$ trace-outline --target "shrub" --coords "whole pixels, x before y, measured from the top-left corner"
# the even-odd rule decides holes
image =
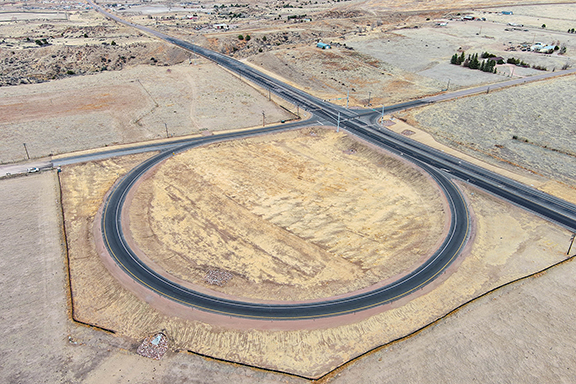
[[[242,35],[238,35],[238,39],[240,40],[244,40],[244,36]]]
[[[70,70],[69,70],[65,73],[68,75],[73,75],[76,73],[74,71]]]
[[[250,41],[251,40],[251,36],[250,35],[246,35],[245,39],[246,41]]]
[[[115,46],[116,44],[115,40],[114,42],[113,40],[111,43],[112,46]]]

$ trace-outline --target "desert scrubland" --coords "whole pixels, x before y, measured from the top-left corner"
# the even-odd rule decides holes
[[[571,382],[573,368],[574,264],[566,259],[571,233],[460,181],[459,186],[472,212],[471,242],[447,274],[421,292],[358,318],[334,318],[319,325],[290,326],[266,325],[195,315],[140,289],[115,272],[98,247],[98,211],[107,192],[119,177],[151,153],[64,166],[61,173],[52,171],[0,179],[0,217],[2,282],[3,374],[7,382],[178,382],[299,383],[314,377],[329,383],[517,381]],[[314,128],[197,148],[170,158],[139,184],[129,208],[130,236],[146,258],[167,274],[199,289],[257,300],[305,300],[349,293],[404,273],[433,250],[442,237],[446,221],[443,198],[433,182],[414,167],[329,128]],[[122,6],[102,3],[120,16],[232,56],[323,99],[354,108],[387,105],[454,90],[574,67],[576,6],[572,4],[454,3],[424,2],[322,1],[294,3],[205,3],[200,6],[155,2]],[[261,126],[264,112],[267,124],[298,118],[295,108],[206,60],[108,20],[83,4],[71,5],[10,3],[0,6],[0,164],[47,160],[55,155],[155,140]],[[572,75],[449,101],[393,115],[399,130],[438,148],[454,151],[574,203],[576,166],[572,141],[575,80]],[[524,61],[528,68],[499,63],[495,75],[450,64],[452,54],[486,53]],[[169,338],[170,351],[158,362],[135,354],[141,340],[162,330]],[[559,46],[549,55],[521,49],[537,42]],[[215,269],[228,277],[224,284],[214,285],[208,277]],[[315,48],[317,40],[332,44],[329,50]],[[477,20],[460,20],[466,14]]]

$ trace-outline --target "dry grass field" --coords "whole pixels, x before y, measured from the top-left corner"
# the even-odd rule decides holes
[[[576,108],[576,100],[573,96],[576,89],[576,77],[568,76],[542,82],[442,103],[409,112],[410,122],[430,133],[440,141],[452,146],[458,146],[462,151],[490,162],[505,165],[505,160],[516,166],[563,182],[574,189],[576,188],[576,151],[570,138],[576,136],[576,130],[570,117]]]
[[[109,72],[39,84],[0,88],[0,161],[5,163],[26,159],[22,142],[26,144],[30,157],[36,158],[88,149],[101,148],[112,145],[139,142],[166,137],[166,131],[170,137],[212,131],[244,128],[262,125],[262,110],[266,113],[267,124],[295,118],[291,114],[261,93],[236,77],[212,64],[203,62],[197,65],[186,64],[163,68],[139,66],[118,72]],[[243,115],[241,119],[236,118],[232,111],[242,109]],[[289,108],[293,107],[284,103]]]
[[[130,208],[130,230],[139,249],[170,275],[229,295],[262,300],[293,301],[323,298],[344,294],[367,287],[414,269],[422,259],[431,254],[442,240],[447,219],[441,195],[435,184],[419,171],[397,159],[375,152],[342,133],[316,128],[255,139],[222,143],[189,151],[168,160],[139,186]],[[209,284],[205,279],[211,269],[231,273],[233,278],[221,286]]]
[[[227,360],[308,377],[318,377],[368,350],[405,336],[445,315],[460,305],[506,283],[541,270],[565,259],[564,248],[569,239],[569,233],[534,216],[465,185],[461,186],[474,214],[473,242],[447,274],[429,287],[395,303],[363,314],[314,322],[268,324],[214,317],[175,304],[139,287],[98,254],[94,239],[97,234],[95,215],[107,190],[115,180],[142,158],[127,158],[66,167],[62,173],[64,210],[69,246],[74,315],[77,320],[109,329],[132,340],[139,340],[162,329],[168,334],[173,351],[190,351]],[[180,154],[159,168],[156,177],[143,182],[131,208],[131,228],[140,228],[140,246],[150,246],[152,260],[166,267],[181,266],[187,269],[171,270],[174,279],[187,279],[202,290],[268,299],[260,285],[271,288],[280,298],[297,299],[309,289],[323,289],[316,278],[308,283],[296,273],[274,274],[275,266],[256,268],[266,258],[253,252],[231,253],[239,240],[201,251],[224,234],[233,240],[235,228],[223,219],[225,212],[234,212],[235,222],[247,223],[254,212],[259,212],[258,201],[267,202],[267,193],[284,195],[309,184],[314,173],[299,173],[303,179],[285,184],[280,182],[266,192],[266,188],[230,188],[231,184],[241,181],[235,176],[275,165],[273,159],[304,154],[311,159],[327,158],[328,152],[336,165],[343,151],[350,146],[350,140],[329,132],[324,134],[304,135],[294,133],[263,137],[252,142],[225,144],[190,150],[199,154]],[[370,174],[372,178],[382,181],[383,170],[393,173],[385,178],[393,180],[409,170],[356,146],[358,160],[345,154],[346,164],[363,163],[370,168],[373,161],[385,169]],[[260,228],[269,228],[272,233],[280,233],[290,217],[298,218],[307,205],[313,209],[318,202],[317,198],[279,216],[260,214]],[[203,217],[191,214],[180,201],[198,201],[198,208],[223,201],[218,195],[227,193],[234,206],[243,206],[248,209],[213,210],[209,205]],[[237,274],[221,289],[209,286],[205,283],[206,264]],[[333,268],[322,255],[308,254],[308,258],[298,255],[301,270],[306,271],[312,267],[325,265],[324,270]],[[206,168],[201,161],[210,162],[226,150],[239,153],[224,161],[236,162],[236,167]],[[319,235],[305,237],[297,225],[292,224],[292,234],[300,236],[300,248],[323,245]],[[196,159],[200,164],[186,186],[177,180],[173,183],[161,174],[172,175],[190,172],[194,162],[186,159]],[[369,274],[363,249],[354,250],[353,244],[340,246],[354,251],[355,262]],[[249,160],[242,168],[240,160],[246,152],[267,154],[257,167]],[[164,197],[146,200],[146,185],[168,192]],[[295,260],[293,254],[282,255],[282,247],[277,247],[276,265]],[[173,219],[154,221],[166,216],[154,212],[156,204],[174,212]],[[243,235],[266,246],[274,241],[274,236],[259,240],[251,230]],[[396,230],[404,239],[409,228],[399,222],[400,226],[385,225],[389,231]],[[383,199],[381,210],[395,210],[395,201]],[[330,286],[340,290],[344,282],[328,281]],[[279,172],[290,181],[291,167]],[[294,295],[283,293],[284,285],[292,286]],[[386,263],[371,266],[376,274],[381,267],[385,271]],[[213,251],[217,249],[224,251],[219,261]],[[149,220],[137,213],[148,210]],[[150,228],[137,223],[150,220]],[[265,271],[267,282],[259,284]],[[345,289],[356,288],[352,280]],[[333,204],[338,207],[338,198],[332,197]],[[208,238],[201,234],[210,227]],[[355,222],[348,220],[347,225],[352,229]],[[394,261],[391,268],[403,268]],[[366,187],[367,197],[374,193]],[[210,190],[201,184],[213,184]],[[413,204],[411,210],[422,209]],[[166,253],[170,246],[175,253]],[[358,198],[362,208],[364,198]],[[419,178],[410,177],[417,184]],[[338,150],[326,150],[331,146]]]

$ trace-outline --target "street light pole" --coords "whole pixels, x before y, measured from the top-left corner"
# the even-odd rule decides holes
[[[167,130],[167,125],[168,124],[164,123],[166,132],[166,138],[170,137],[169,136],[168,129]]]
[[[338,113],[337,128],[337,132],[339,132],[340,124],[340,117],[341,115],[339,111]]]
[[[263,127],[265,127],[265,113],[266,112],[262,111],[263,121]]]

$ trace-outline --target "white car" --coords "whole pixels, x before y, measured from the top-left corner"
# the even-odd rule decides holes
[[[27,173],[33,173],[40,172],[40,169],[37,167],[33,167],[31,168],[27,168]]]

